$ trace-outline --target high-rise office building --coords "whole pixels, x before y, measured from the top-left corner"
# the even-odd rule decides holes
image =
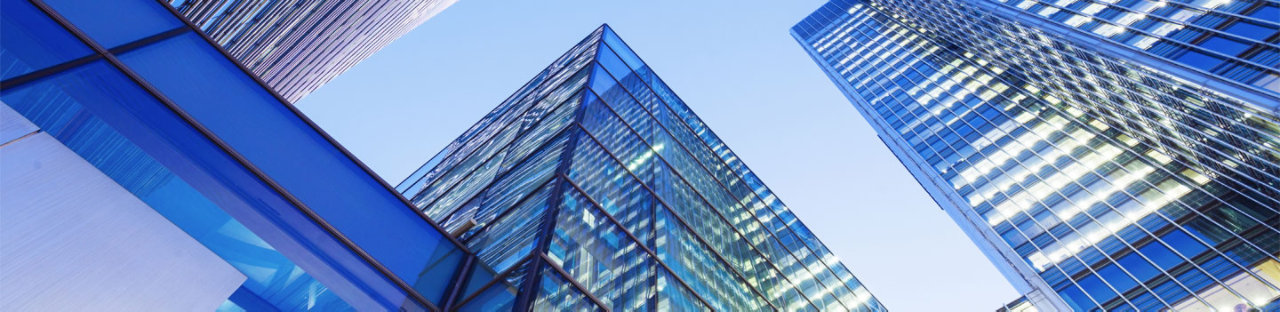
[[[564,310],[753,311],[880,311],[885,309],[783,204],[610,28],[604,25],[568,51],[397,187],[411,202],[453,234],[476,255],[471,260],[492,268],[472,270],[456,305],[465,310]]]
[[[297,101],[454,3],[457,0],[318,1],[294,0],[167,0],[170,4],[221,45],[232,55],[288,100]]]
[[[1025,296],[1024,300],[1043,310],[1198,310],[1278,309],[1280,298],[1280,95],[1276,90],[1278,20],[1276,3],[1264,1],[1144,1],[837,0],[829,2],[791,29],[797,40],[865,118],[916,179]]]
[[[320,310],[325,311],[438,311],[445,305],[469,251],[417,212],[395,192],[208,37],[165,4],[152,0],[77,1],[73,0],[0,0],[0,263],[0,311],[167,311],[171,310],[270,311]]]

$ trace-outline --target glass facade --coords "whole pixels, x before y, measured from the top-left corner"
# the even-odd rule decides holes
[[[223,304],[204,308],[229,311],[310,310],[435,310],[447,306],[470,252],[410,206],[394,189],[372,173],[190,22],[162,2],[149,0],[87,1],[65,0],[0,0],[0,75],[0,97],[4,122],[0,153],[4,153],[5,185],[32,186],[7,168],[48,168],[54,159],[27,156],[31,141],[52,142],[114,183],[128,199],[107,203],[104,197],[70,203],[85,210],[65,216],[66,223],[41,217],[46,212],[10,204],[19,198],[53,198],[48,207],[65,206],[60,198],[78,198],[85,190],[73,189],[42,197],[3,188],[3,220],[23,226],[3,228],[3,277],[51,274],[22,287],[40,292],[0,291],[0,304],[6,310],[96,310],[96,305],[66,308],[82,294],[51,285],[84,277],[56,274],[136,260],[143,240],[124,241],[94,253],[64,246],[45,247],[47,231],[89,233],[107,224],[89,222],[75,228],[66,226],[87,217],[122,212],[120,202],[138,202],[189,236],[158,241],[193,241],[220,260],[244,283],[223,293],[198,293]],[[133,298],[132,289],[120,285],[140,285],[175,273],[156,267],[142,275],[109,275],[110,283],[89,285],[93,292],[119,294],[119,298]],[[10,264],[47,262],[62,258],[81,259],[72,267],[46,267],[30,272],[10,271]],[[131,302],[123,299],[109,302],[126,310],[148,310],[161,304],[154,301]],[[55,188],[85,179],[74,176],[40,185]],[[164,292],[162,298],[187,309],[200,309]],[[57,301],[32,300],[39,294],[58,294]],[[125,235],[149,232],[136,222]],[[185,281],[182,285],[200,285],[210,280]],[[31,260],[29,252],[51,257]],[[98,258],[104,254],[123,255],[119,258]]]
[[[1026,12],[1119,44],[1135,48],[1153,56],[1173,61],[1216,76],[1280,94],[1280,49],[1277,45],[1280,32],[1280,4],[1267,1],[1202,0],[1198,1],[1098,0],[1066,0],[1052,1],[1030,0],[1006,0],[992,2],[1005,8]]]
[[[414,205],[453,234],[475,255],[466,260],[486,265],[468,272],[456,307],[464,311],[533,310],[786,311],[881,311],[885,309],[789,210],[608,26],[602,26],[549,66],[397,187]]]
[[[166,0],[170,5],[179,11],[287,100],[292,102],[300,99],[454,3],[456,0],[327,1],[283,0]],[[111,10],[120,9],[103,2],[92,6],[94,10]],[[79,6],[89,10],[91,1],[86,1]]]
[[[1252,19],[1238,15],[1269,10],[1275,3],[1218,1],[1159,2],[1175,11],[1193,6],[1203,8],[1197,16],[1178,15],[1178,23],[1204,23],[1183,28],[1204,31],[1188,42],[1203,49],[1165,42],[1179,39],[1171,32],[1144,35],[1150,46],[1135,54],[1128,39],[1089,40],[1078,31],[1113,33],[1107,23],[1049,12],[1039,1],[1010,2],[1036,14],[1010,9],[1004,3],[980,0],[832,0],[792,28],[792,34],[861,113],[912,174],[1029,301],[1041,310],[1189,311],[1280,308],[1280,119],[1273,87],[1259,78],[1275,71],[1275,63],[1250,63],[1247,58],[1275,51],[1275,19]],[[1201,44],[1217,34],[1207,30],[1229,28],[1239,22],[1260,27],[1268,35],[1243,50],[1225,53],[1221,44]],[[1128,1],[1058,1],[1051,5],[1093,14],[1134,5]],[[1218,55],[1223,61],[1206,69],[1178,59],[1186,51]],[[1259,71],[1246,79],[1230,74],[1241,67]],[[1154,9],[1145,19],[1162,20],[1163,9]],[[1054,26],[1070,25],[1075,33],[1055,31]],[[1152,67],[1160,59],[1174,60],[1168,66]],[[1187,72],[1186,66],[1201,68],[1202,72]]]

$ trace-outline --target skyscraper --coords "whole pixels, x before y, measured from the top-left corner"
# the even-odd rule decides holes
[[[471,272],[456,305],[465,310],[588,310],[592,309],[681,311],[702,310],[733,311],[781,310],[786,311],[885,310],[877,300],[608,26],[600,27],[549,66],[397,187],[411,202],[461,240],[476,256],[467,259],[491,267]]]
[[[168,2],[289,101],[297,101],[303,97],[451,5],[457,0],[323,1],[284,0],[169,0]]]
[[[952,217],[1030,303],[1043,310],[1228,310],[1253,307],[1276,310],[1280,296],[1280,101],[1274,79],[1277,75],[1277,4],[1263,1],[1124,1],[838,0],[829,2],[792,28],[793,35],[933,198]]]

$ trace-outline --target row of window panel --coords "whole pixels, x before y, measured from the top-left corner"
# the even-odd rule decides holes
[[[1280,30],[1275,21],[1280,17],[1280,9],[1264,2],[1231,1],[1215,2],[1219,4],[1231,3],[1225,9],[1235,8],[1241,15],[1221,13],[1216,7],[1207,9],[1186,7],[1173,2],[1167,4],[1137,0],[1111,4],[1095,1],[1078,1],[1068,4],[1024,0],[1017,4],[1005,2],[1010,5],[1115,41],[1136,47],[1175,61],[1275,92],[1280,92],[1280,74],[1274,69],[1280,60],[1275,57],[1280,51],[1274,43],[1265,41]],[[1252,47],[1254,51],[1247,55],[1240,54]]]
[[[883,114],[883,111],[882,112]]]
[[[1072,87],[1066,84],[1062,84],[1062,80],[1057,77],[1069,77],[1071,76],[1092,77],[1087,75],[1083,76],[1078,75],[1067,72],[1061,72],[1061,74],[1051,73],[1041,73],[1047,76],[1036,77],[1029,81],[1049,82],[1058,84],[1049,88],[1048,91],[1059,90],[1073,90],[1070,92],[1078,92],[1082,89]],[[1148,109],[1151,107],[1176,107],[1185,105],[1184,102],[1190,101],[1194,103],[1198,101],[1193,99],[1180,99],[1164,98],[1165,95],[1157,94],[1161,97],[1152,105],[1145,105],[1137,106],[1143,109]],[[1158,87],[1145,87],[1125,88],[1124,92],[1128,92],[1129,89],[1147,92],[1167,89],[1170,84],[1166,81],[1156,81],[1142,77],[1141,81],[1145,84],[1150,84]],[[1266,124],[1274,124],[1274,116],[1270,116],[1273,120],[1269,122],[1267,121],[1255,122],[1251,120],[1247,123],[1243,122],[1237,122],[1232,125],[1233,128],[1243,125],[1261,130],[1269,129],[1275,127],[1267,127]],[[1093,112],[1110,110],[1113,107],[1129,107],[1121,102],[1116,105],[1077,105],[1077,107],[1085,108],[1085,111]],[[1246,163],[1264,168],[1274,167],[1274,161],[1266,161],[1246,154]],[[1200,130],[1190,130],[1197,128],[1193,126],[1182,126],[1178,127],[1173,127],[1170,132],[1175,133],[1185,133],[1192,134],[1200,138],[1204,138]],[[1085,56],[1080,54],[1076,54],[1066,55],[1039,51],[1036,53],[1043,53],[1047,55],[1053,55],[1056,57],[1065,57],[1074,64],[1080,65],[1087,60],[1075,58],[1077,56]],[[1200,146],[1199,141],[1188,139],[1184,139],[1180,141],[1189,143],[1169,145],[1172,149],[1185,148],[1183,146]],[[1236,116],[1247,116],[1251,119],[1262,118],[1264,120],[1268,118],[1268,114],[1255,112],[1251,113],[1247,112],[1233,114]],[[1070,83],[1082,82],[1092,87],[1088,87],[1097,91],[1096,83],[1090,82],[1091,78],[1086,79],[1068,80],[1065,82]],[[1052,66],[1030,66],[1022,69],[1031,69],[1028,73],[1035,73],[1042,72],[1041,68],[1056,68]],[[1149,123],[1147,129],[1158,129],[1166,127],[1168,123],[1161,122],[1157,123]],[[993,58],[1000,60],[1012,59],[1017,60],[1026,57],[1021,57],[1005,54],[1007,55]],[[1037,62],[1039,64],[1064,64],[1052,59],[1048,59]],[[1221,99],[1204,94],[1195,96],[1202,96],[1206,100],[1210,100],[1216,102],[1222,102]],[[1076,94],[1063,94],[1062,98],[1066,99],[1073,98],[1083,98]],[[1254,137],[1255,138],[1260,137],[1255,133],[1246,133],[1237,137],[1242,136],[1246,138]],[[1089,68],[1088,73],[1105,73],[1105,71],[1094,70],[1095,66]],[[1107,70],[1119,70],[1114,64],[1108,63]],[[1236,131],[1224,130],[1219,131],[1215,130],[1216,133],[1226,133],[1235,134]],[[1039,41],[1020,43],[1021,45],[1034,45],[1039,44]],[[1034,37],[1037,35],[1026,33],[1025,30],[1018,30],[1022,34]],[[1266,138],[1274,138],[1274,135],[1264,135],[1260,136],[1266,142]],[[971,45],[981,46],[983,42],[974,42],[970,41]],[[1235,109],[1243,109],[1238,105],[1232,104],[1225,107],[1238,107]],[[1144,119],[1142,116],[1132,115],[1132,119]],[[1182,123],[1177,118],[1166,118],[1171,119],[1177,123]],[[1005,52],[994,48],[993,53]],[[1204,164],[1212,164],[1214,161],[1203,161]],[[1127,75],[1133,75],[1134,72],[1128,70]],[[1103,96],[1107,98],[1117,98],[1113,96],[1108,96],[1104,94]],[[1097,62],[1102,60],[1088,60],[1087,62]],[[1252,125],[1260,122],[1261,127],[1254,126]],[[1034,56],[1039,54],[1031,53],[1026,56]],[[1160,115],[1171,116],[1167,112]],[[1122,85],[1128,82],[1121,79]],[[1195,108],[1185,110],[1190,111],[1198,110]],[[1147,97],[1146,93],[1138,98]],[[1250,142],[1249,138],[1241,141]],[[1180,114],[1172,114],[1172,116],[1176,117]],[[1268,150],[1264,148],[1263,151]]]
[[[531,147],[543,142],[529,139],[538,137],[530,134],[529,127],[547,127],[568,123],[576,104],[561,104],[576,101],[576,92],[586,83],[588,70],[576,70],[589,62],[580,60],[560,74],[561,78],[548,81],[548,85],[555,87],[532,93],[520,100],[525,103],[523,108],[509,109],[507,113],[485,127],[488,135],[469,137],[465,135],[458,140],[467,139],[462,147],[447,156],[434,168],[411,187],[406,195],[432,218],[443,220],[457,202],[439,203],[440,199],[451,192],[454,200],[466,200],[468,196],[458,195],[476,191],[477,183],[485,183],[491,180],[473,176],[480,165],[495,158],[502,160],[509,151],[508,146],[516,144],[515,140],[520,137]],[[473,188],[454,189],[461,183],[472,183]],[[549,122],[543,121],[549,111],[557,118]],[[506,166],[497,167],[490,170],[506,170],[512,162],[507,162]]]
[[[686,155],[672,149],[666,148],[666,146],[682,146],[673,144],[664,144],[660,142],[653,145],[656,146],[663,146],[663,149],[656,154],[664,155],[669,159],[673,159],[673,166],[677,168],[697,168],[694,162],[687,160]],[[743,213],[740,207],[727,207],[727,205],[722,205],[722,207],[731,208],[721,211],[725,213]],[[630,98],[623,97],[620,99],[616,99],[615,101],[634,105],[634,101],[631,101]],[[742,229],[747,229],[752,230],[760,228],[758,227],[750,227],[741,225],[737,225],[733,228]],[[704,179],[703,185],[707,187],[714,187],[715,184]],[[706,174],[702,171],[694,171],[695,177],[698,174]],[[638,111],[638,109],[631,109],[623,108],[624,111]],[[677,141],[688,142],[693,139],[677,140]],[[665,137],[666,134],[659,132],[663,135],[659,137]],[[689,175],[690,171],[683,174]],[[633,121],[632,123],[641,123]]]
[[[629,80],[634,77],[628,76],[622,80],[624,80],[623,86],[631,86],[632,89],[639,88],[644,88],[642,87],[635,87],[633,83],[625,83]],[[623,97],[620,101],[630,103],[635,102],[627,98]],[[677,140],[681,142],[687,142],[692,141],[696,142],[696,139],[690,138],[691,139]],[[675,128],[682,130],[681,128],[677,128],[681,125],[675,125],[675,127],[665,127],[666,129]],[[709,157],[704,157],[699,160],[707,161],[706,159],[713,157],[707,156]],[[619,66],[613,66],[614,70],[618,70]],[[682,154],[674,154],[678,157],[683,156]],[[603,64],[608,64],[608,61],[602,61]],[[648,90],[641,89],[641,93]],[[682,168],[685,166],[675,166],[678,168]],[[680,131],[676,131],[677,135],[681,133]],[[686,143],[682,146],[688,146]],[[701,173],[701,171],[696,171],[697,173]],[[634,110],[626,110],[629,112]],[[708,180],[701,180],[704,181],[710,181]],[[739,228],[743,228],[740,225]],[[671,155],[667,157],[672,157]],[[642,98],[644,97],[639,97]],[[734,182],[729,182],[732,183]]]
[[[782,205],[760,181],[742,163],[695,115],[668,89],[666,85],[649,70],[612,32],[606,32],[605,40],[616,50],[625,52],[619,54],[625,63],[633,69],[636,73],[664,103],[668,104],[668,108],[678,112],[677,116],[683,119],[688,127],[701,138],[728,167],[738,174],[749,188],[755,191],[759,197],[768,200],[767,204],[777,218],[783,219],[788,229],[795,232],[798,237],[805,237],[801,241],[823,262],[835,272],[837,276],[847,284],[857,285],[857,281],[831,254],[813,235],[804,225],[794,221],[794,215]],[[879,305],[869,294],[864,293],[858,297],[875,305]],[[738,186],[736,182],[731,181],[727,184],[734,188]],[[779,228],[773,228],[774,232],[786,231]],[[806,249],[799,252],[808,252]]]
[[[571,75],[579,73],[577,69],[591,61],[596,45],[590,43],[600,36],[598,30],[559,58],[506,100],[447,146],[430,160],[413,173],[397,187],[398,191],[405,194],[407,198],[412,198],[422,192],[426,184],[437,180],[439,175],[453,167],[475,149],[488,142],[505,127],[509,127],[513,119],[523,115],[530,105],[543,98],[539,95],[530,95],[536,92],[540,95],[553,90]]]

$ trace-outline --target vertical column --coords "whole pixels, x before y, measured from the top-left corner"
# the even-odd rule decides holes
[[[513,311],[531,311],[533,303],[538,294],[538,285],[542,278],[541,273],[543,268],[547,263],[546,254],[555,229],[555,224],[565,192],[571,191],[566,186],[568,181],[557,181],[548,201],[548,209],[544,212],[542,226],[539,230],[537,245],[533,251],[534,255],[528,265],[526,275],[517,296]],[[553,180],[567,178],[568,172],[571,167],[575,149],[582,135],[581,121],[589,103],[585,98],[586,93],[582,92],[576,97],[583,98],[573,114],[570,125],[568,142],[561,153]],[[600,66],[596,60],[599,56],[600,47],[597,47],[593,60],[582,70],[591,70],[584,88],[590,88],[595,79],[593,67]],[[595,45],[602,45],[604,41],[598,41]]]

